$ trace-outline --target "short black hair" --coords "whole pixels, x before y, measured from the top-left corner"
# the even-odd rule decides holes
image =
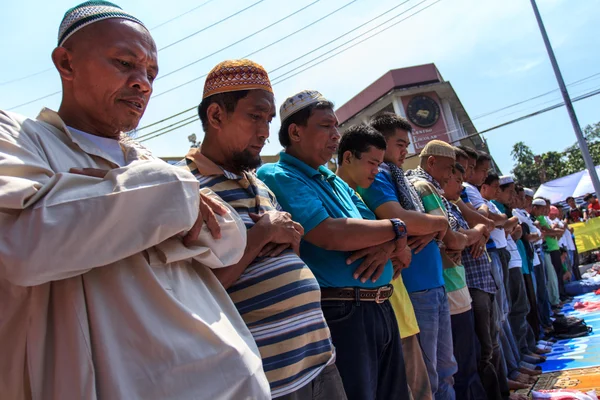
[[[525,188],[521,184],[517,184],[516,183],[515,188],[516,193],[519,193],[524,192]]]
[[[587,194],[583,197],[584,202],[585,201],[587,201],[594,198],[595,196],[591,193],[589,193]]]
[[[489,172],[484,182],[484,184],[489,185],[496,181],[499,181],[499,177],[497,173],[493,172]]]
[[[455,150],[455,155],[457,159],[460,158],[469,159],[469,157],[467,153],[461,149],[457,147],[453,146],[454,152]]]
[[[484,162],[489,161],[491,162],[492,159],[490,155],[484,152],[478,152],[478,155],[476,165],[478,166]]]
[[[342,136],[338,148],[338,162],[341,163],[343,156],[346,151],[350,151],[357,159],[360,159],[363,153],[368,151],[371,146],[381,150],[386,150],[386,141],[383,135],[368,125],[362,124],[350,127]]]
[[[301,126],[306,126],[307,123],[314,110],[329,109],[334,110],[334,104],[330,101],[321,101],[312,104],[302,109],[287,117],[282,123],[278,133],[280,145],[285,148],[291,145],[288,132],[291,125],[294,124]]]
[[[460,163],[456,162],[454,166],[455,169],[459,171],[459,172],[463,174],[465,173],[465,169],[464,168]]]
[[[207,109],[211,104],[216,103],[223,107],[228,114],[234,112],[238,102],[247,96],[250,90],[242,90],[238,91],[214,94],[202,100],[197,109],[199,117],[201,121],[203,129],[206,132],[208,128],[208,124]]]
[[[574,200],[574,197],[570,196],[569,195],[566,199],[567,203],[569,200]]]
[[[397,129],[404,130],[408,132],[412,132],[412,127],[406,118],[404,118],[394,113],[389,112],[385,112],[378,115],[372,117],[369,122],[370,126],[382,134],[386,139],[395,134]]]
[[[459,149],[466,153],[469,158],[472,159],[477,160],[479,155],[479,153],[475,150],[470,147],[462,145],[458,145],[460,146],[455,146]]]

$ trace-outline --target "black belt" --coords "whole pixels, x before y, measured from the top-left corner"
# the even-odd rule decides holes
[[[329,300],[358,301],[374,301],[379,304],[380,304],[390,298],[393,292],[393,286],[387,285],[375,289],[353,288],[321,288],[321,300]]]

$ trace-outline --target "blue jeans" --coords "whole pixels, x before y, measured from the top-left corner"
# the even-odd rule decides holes
[[[409,294],[420,330],[420,338],[432,390],[436,400],[454,400],[455,396],[453,375],[457,372],[457,363],[453,354],[452,328],[448,302],[444,286],[432,289],[414,292]]]
[[[380,304],[366,301],[360,302],[352,301],[322,300],[321,306],[330,330],[333,343],[336,349],[336,365],[341,376],[348,400],[409,399],[408,387],[399,329],[391,304],[387,301]]]

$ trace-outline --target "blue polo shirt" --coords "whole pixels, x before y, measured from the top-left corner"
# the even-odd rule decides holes
[[[431,241],[424,249],[417,254],[413,252],[411,262],[408,268],[402,270],[402,277],[407,290],[409,293],[431,289],[444,286],[442,260],[439,248],[435,241]],[[375,210],[383,204],[391,201],[398,202],[395,184],[392,180],[392,176],[384,171],[380,171],[371,186],[367,189],[359,188],[359,193],[367,205],[371,210]]]
[[[257,172],[258,177],[272,190],[283,209],[289,212],[294,220],[303,226],[306,234],[316,227],[327,218],[349,218],[364,219],[360,207],[367,218],[375,219],[351,188],[326,167],[322,166],[317,170],[298,159],[282,151],[278,163],[264,165]],[[301,258],[311,269],[321,287],[355,287],[374,288],[389,284],[393,276],[393,266],[389,260],[382,275],[375,283],[368,279],[365,283],[353,278],[353,273],[363,260],[359,260],[350,265],[345,264],[351,252],[325,250],[302,239],[300,247]]]

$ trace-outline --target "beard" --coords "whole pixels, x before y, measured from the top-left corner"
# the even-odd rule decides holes
[[[262,160],[259,155],[252,155],[248,149],[243,151],[234,153],[232,159],[231,163],[234,168],[238,171],[249,171],[253,170],[262,165]]]

